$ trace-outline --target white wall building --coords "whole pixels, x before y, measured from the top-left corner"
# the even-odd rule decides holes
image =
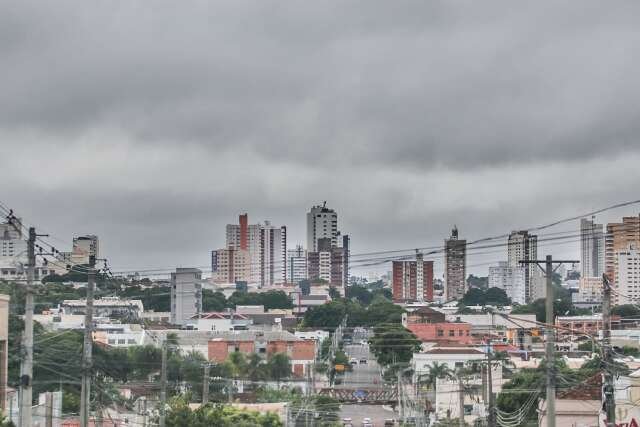
[[[260,281],[261,287],[270,286],[286,282],[287,264],[286,259],[287,231],[285,226],[277,227],[271,225],[269,221],[265,221],[265,224],[261,228],[260,233],[260,254],[261,279]]]
[[[307,249],[311,252],[318,252],[318,239],[325,238],[331,238],[331,246],[338,246],[338,219],[335,210],[327,208],[326,203],[321,206],[313,206],[307,214]]]
[[[171,324],[183,325],[194,316],[202,312],[202,287],[201,282],[202,278],[202,274],[201,270],[194,268],[177,268],[175,273],[171,273]]]
[[[307,257],[307,252],[301,245],[297,245],[295,249],[287,251],[287,282],[296,284],[297,283],[308,278]]]
[[[602,224],[596,224],[593,218],[590,220],[583,218],[580,223],[581,241],[581,259],[580,266],[582,278],[589,277],[601,278],[604,271],[604,236]]]
[[[572,302],[576,304],[594,304],[598,305],[602,303],[602,277],[582,277],[579,281],[578,293],[572,293]]]
[[[134,318],[138,318],[140,313],[144,311],[142,300],[130,299],[121,299],[117,297],[102,297],[94,300],[94,317],[123,317],[128,316]],[[84,314],[86,310],[86,299],[80,299],[76,300],[63,300],[59,308],[59,313],[70,314]]]
[[[640,254],[636,248],[631,244],[627,250],[617,252],[616,256],[617,300],[617,304],[633,304],[640,299]]]
[[[540,275],[537,270],[538,268],[536,264],[529,264],[525,265],[520,263],[520,261],[529,261],[537,259],[537,236],[531,234],[527,231],[514,231],[510,233],[508,240],[508,265],[511,267],[524,267],[527,272],[525,279],[525,301],[528,303],[532,301],[544,291],[533,289],[537,286],[539,286],[539,282],[536,282],[535,278]]]
[[[522,304],[522,305],[526,304],[526,268],[518,266],[519,267],[513,267],[508,264],[508,262],[501,262],[496,266],[489,267],[488,284],[489,288],[494,287],[504,290],[513,303]]]
[[[76,236],[73,240],[72,262],[76,264],[88,264],[91,257],[99,258],[99,238],[95,235]]]
[[[224,331],[245,330],[253,323],[246,315],[230,312],[217,312],[203,313],[196,315],[186,323],[198,331]]]
[[[486,360],[486,355],[483,351],[470,347],[453,347],[449,348],[437,346],[423,353],[415,353],[411,362],[415,377],[428,374],[430,368],[434,363],[443,364],[455,373],[457,369],[473,367],[480,371],[482,365]],[[438,379],[436,384],[435,411],[438,419],[459,417],[459,385],[457,379]],[[465,421],[470,422],[479,417],[485,415],[486,402],[479,403],[469,396],[465,396],[465,412],[469,411],[471,415],[465,416]],[[498,364],[492,368],[493,389],[495,393],[500,393],[503,383],[502,366]],[[465,382],[468,386],[472,385],[481,386],[484,381],[479,373],[476,377],[470,377]]]
[[[93,338],[95,342],[99,342],[114,347],[127,347],[144,345],[146,333],[144,329],[138,324],[97,324],[93,333]]]

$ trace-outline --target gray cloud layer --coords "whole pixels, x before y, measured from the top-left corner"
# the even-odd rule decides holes
[[[291,226],[293,239],[303,240],[304,210],[325,198],[340,211],[342,228],[354,235],[354,246],[362,251],[426,245],[441,241],[453,222],[474,237],[514,227],[531,225],[633,196],[638,179],[640,105],[640,39],[636,19],[640,6],[632,1],[606,5],[599,2],[538,2],[531,4],[505,2],[274,2],[270,1],[186,2],[54,2],[11,1],[0,4],[0,117],[1,177],[6,184],[3,198],[34,220],[64,233],[97,231],[122,267],[206,263],[206,250],[223,244],[223,225],[245,209],[254,220],[268,219]],[[557,185],[546,196],[544,184]]]

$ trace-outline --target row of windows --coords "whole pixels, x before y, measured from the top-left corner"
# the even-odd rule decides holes
[[[119,340],[113,339],[108,339],[108,344],[113,345],[117,344],[120,345],[128,344],[131,345],[136,345],[137,343],[135,339],[127,339],[129,340],[121,339],[117,339]]]
[[[444,330],[440,329],[438,329],[437,332],[437,336],[441,337],[444,336]],[[455,330],[449,330],[448,332],[448,336],[453,337],[455,336]],[[458,336],[465,336],[465,331],[461,330],[458,330]],[[469,336],[469,331],[466,331],[466,336]]]

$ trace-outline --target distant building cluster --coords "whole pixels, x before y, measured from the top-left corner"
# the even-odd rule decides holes
[[[307,250],[300,245],[296,245],[295,249],[287,249],[287,226],[274,226],[269,221],[259,224],[250,224],[246,213],[239,216],[238,224],[227,224],[226,229],[226,243],[224,248],[212,250],[211,257],[212,282],[219,284],[244,282],[248,284],[256,284],[261,288],[287,284],[296,284],[303,280],[322,281],[336,287],[342,292],[348,281],[349,273],[349,236],[341,234],[338,230],[338,217],[336,212],[325,205],[313,206],[307,214]]]

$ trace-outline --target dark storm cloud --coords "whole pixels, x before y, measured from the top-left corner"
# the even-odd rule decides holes
[[[632,18],[640,6],[630,2],[604,11],[601,4],[585,2],[578,11],[572,2],[526,5],[509,3],[417,2],[306,2],[302,4],[270,2],[155,3],[153,9],[141,3],[58,2],[51,4],[16,2],[4,6],[0,50],[4,57],[1,87],[0,123],[3,127],[73,134],[101,128],[118,128],[144,143],[191,142],[217,150],[241,146],[267,157],[299,162],[370,163],[387,162],[454,167],[480,166],[546,158],[550,149],[558,159],[587,158],[636,147],[640,93],[633,76],[640,74],[640,35]]]
[[[266,219],[289,226],[291,245],[304,241],[304,211],[324,200],[339,211],[341,228],[352,235],[355,252],[439,244],[456,222],[465,237],[480,237],[549,221],[636,196],[640,99],[640,34],[637,30],[638,3],[564,2],[363,1],[344,2],[202,1],[106,2],[59,1],[53,2],[10,1],[0,3],[0,171],[4,199],[30,219],[62,234],[97,233],[116,264],[130,268],[207,262],[207,251],[224,243],[224,225],[246,210],[254,223]]]

